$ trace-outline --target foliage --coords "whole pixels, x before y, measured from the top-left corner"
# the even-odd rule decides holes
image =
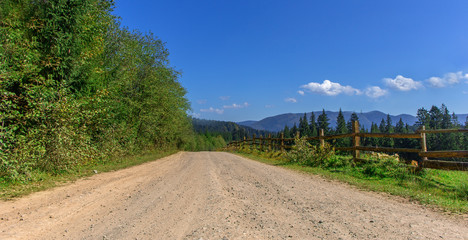
[[[329,119],[324,109],[323,109],[321,114],[318,116],[317,121],[318,129],[322,129],[324,130],[324,134],[326,135],[330,133],[329,123]]]
[[[220,135],[215,136],[208,133],[206,134],[193,134],[185,144],[184,149],[184,150],[189,151],[212,151],[220,149],[226,146],[226,143],[223,137]]]
[[[151,33],[143,33],[123,28],[112,14],[113,0],[57,0],[43,1],[5,0],[0,3],[0,181],[27,181],[35,170],[55,174],[62,173],[84,165],[111,160],[113,156],[140,154],[151,149],[162,148],[183,147],[190,139],[191,123],[186,113],[190,106],[185,97],[186,91],[178,81],[179,73],[169,65],[168,57],[169,53],[163,42]]]
[[[267,136],[272,133],[266,131],[258,130],[248,127],[236,124],[238,123],[221,121],[207,120],[192,118],[193,129],[196,133],[201,134],[219,135],[223,137],[226,142],[241,140],[245,138],[250,138],[254,135],[259,136]]]
[[[291,148],[293,149],[286,154],[287,159],[292,163],[295,163],[308,166],[328,168],[333,168],[347,166],[351,165],[349,161],[339,157],[335,155],[335,152],[333,148],[330,144],[326,143],[323,147],[318,145],[312,145],[307,141],[305,137],[299,138],[295,137],[295,145]]]

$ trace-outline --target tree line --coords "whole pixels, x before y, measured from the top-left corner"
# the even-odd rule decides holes
[[[186,116],[190,105],[185,97],[186,91],[178,81],[180,73],[170,65],[168,58],[169,53],[163,42],[155,35],[122,27],[117,17],[112,14],[113,0],[56,0],[40,1],[18,0],[1,0],[0,8],[0,180],[25,179],[32,171],[45,171],[58,173],[72,168],[77,165],[105,161],[111,156],[140,153],[155,148],[183,148],[194,136],[186,133],[191,131],[191,120]]]
[[[382,119],[380,123],[372,123],[371,128],[367,129],[361,126],[360,132],[381,133],[413,133],[419,128],[424,125],[426,129],[447,129],[468,128],[468,116],[463,126],[459,121],[455,113],[451,113],[443,103],[441,107],[433,106],[428,110],[421,108],[417,110],[417,123],[411,126],[405,123],[401,119],[394,125],[390,116],[388,113],[386,119]],[[306,114],[299,120],[299,124],[294,124],[291,128],[286,125],[283,130],[278,133],[278,136],[283,133],[285,138],[293,138],[297,132],[301,136],[314,137],[319,135],[319,129],[323,129],[326,135],[352,133],[352,122],[360,119],[356,113],[352,113],[350,119],[346,121],[341,110],[339,112],[336,121],[337,123],[335,128],[330,127],[329,119],[324,109],[317,119],[313,112],[308,120]],[[444,150],[465,150],[468,145],[468,138],[467,134],[457,133],[442,133],[438,134],[426,134],[426,140],[429,151]],[[373,146],[403,148],[417,148],[420,144],[418,140],[414,139],[371,138],[363,138],[360,143],[364,146]],[[336,147],[346,147],[351,146],[351,139],[347,138],[333,140]]]

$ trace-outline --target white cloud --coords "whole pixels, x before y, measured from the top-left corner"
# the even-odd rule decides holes
[[[298,93],[303,96],[305,95],[305,92],[301,90],[299,90]]]
[[[365,93],[368,97],[373,98],[378,98],[384,96],[388,94],[388,91],[377,86],[371,86],[373,87],[368,87],[365,91]]]
[[[462,71],[458,71],[460,72],[452,73],[446,73],[442,78],[440,77],[432,77],[426,80],[429,84],[431,87],[440,88],[445,87],[459,83],[462,80],[467,80],[467,84],[468,82],[468,74],[463,74]]]
[[[305,85],[303,85],[300,87],[310,92],[315,93],[321,94],[329,96],[335,96],[340,94],[343,93],[350,95],[358,95],[362,93],[361,91],[350,86],[342,86],[341,84],[332,82],[328,80],[324,80],[323,83],[321,83],[311,82]]]
[[[204,104],[208,103],[207,102],[207,100],[205,99],[199,99],[201,100],[197,100],[197,103],[201,105]]]
[[[297,103],[297,100],[294,98],[287,98],[283,101],[287,102],[292,103]]]
[[[274,108],[274,105],[265,105],[265,108]]]
[[[386,84],[388,87],[393,88],[397,90],[404,91],[416,90],[423,87],[422,83],[418,81],[414,81],[414,80],[410,78],[406,78],[401,75],[397,75],[395,79],[389,78],[384,78],[383,80]]]
[[[197,113],[191,113],[190,115],[195,118],[200,118],[201,116],[201,114]]]
[[[238,109],[246,107],[250,106],[249,105],[247,102],[243,102],[245,103],[239,105],[239,104],[234,103],[231,105],[224,105],[223,108],[226,109]]]
[[[222,101],[226,101],[230,99],[230,96],[221,96],[219,97]]]
[[[207,109],[200,109],[200,112],[212,112],[210,113],[214,112],[218,114],[222,114],[224,113],[224,109],[217,109],[216,107],[216,109],[212,107],[211,107]]]
[[[439,77],[432,77],[426,80],[431,86],[431,87],[440,88],[445,87],[446,85],[444,81],[444,80]]]

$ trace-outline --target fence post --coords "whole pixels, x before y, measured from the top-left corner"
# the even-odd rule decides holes
[[[356,147],[360,146],[360,137],[356,134],[359,134],[360,131],[359,126],[359,122],[357,121],[353,121],[352,129],[353,133],[353,145],[354,149],[353,154],[353,159],[355,160],[360,157],[360,153],[359,150],[356,149]]]
[[[252,143],[252,148],[255,149],[256,149],[256,136],[257,135],[253,134]]]
[[[260,143],[260,151],[263,151],[263,147],[264,137],[261,135],[259,139]]]
[[[425,132],[421,132],[420,134],[421,136],[421,140],[420,138],[421,144],[421,152],[427,152],[426,136]],[[423,165],[423,161],[425,161],[429,159],[426,157],[421,158],[423,159],[418,159],[418,168],[421,168]],[[424,125],[420,127],[420,130],[423,131],[425,130],[425,126]]]
[[[284,151],[284,133],[281,133],[281,151]]]
[[[325,142],[323,138],[324,136],[324,129],[320,129],[319,132],[320,147],[324,148],[323,147],[325,146]]]
[[[242,144],[242,148],[244,148],[246,144],[246,136],[244,136],[243,139]]]
[[[271,147],[272,143],[271,134],[269,134],[268,137],[268,150],[271,151]]]

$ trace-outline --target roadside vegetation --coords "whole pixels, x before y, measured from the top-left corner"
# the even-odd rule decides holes
[[[235,152],[246,157],[266,163],[300,171],[319,175],[328,178],[345,182],[363,189],[392,194],[414,200],[426,205],[454,213],[468,214],[468,176],[467,172],[426,169],[418,170],[403,163],[397,155],[377,154],[373,153],[363,154],[366,161],[357,163],[353,162],[351,156],[336,153],[331,145],[327,144],[323,147],[312,145],[303,138],[296,138],[295,144],[290,152],[272,151],[260,151],[246,146]]]
[[[54,181],[71,180],[91,174],[98,169],[117,169],[160,157],[179,150],[210,150],[225,145],[224,140],[216,135],[204,135],[193,132],[192,119],[187,115],[191,105],[185,97],[186,91],[179,82],[180,72],[169,64],[169,52],[163,41],[150,32],[144,33],[121,26],[118,16],[112,14],[114,0],[49,1],[3,0],[0,4],[0,190],[2,198],[15,196],[52,185]]]

